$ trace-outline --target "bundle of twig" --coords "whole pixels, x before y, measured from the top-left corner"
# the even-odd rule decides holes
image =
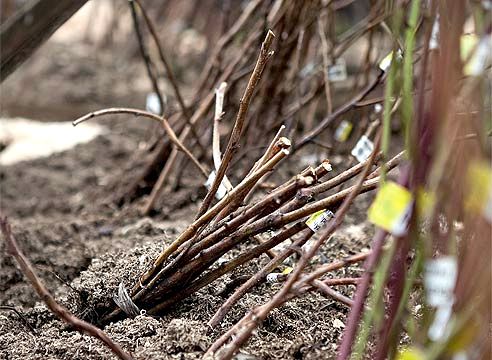
[[[292,141],[291,154],[312,143],[318,143],[321,135],[326,136],[324,130],[337,124],[339,118],[351,111],[363,112],[362,119],[354,124],[358,132],[362,132],[370,117],[365,107],[381,101],[381,97],[363,101],[385,78],[385,73],[374,66],[368,66],[355,78],[353,95],[343,103],[333,98],[327,68],[337,64],[347,50],[358,40],[378,34],[378,26],[384,29],[384,9],[382,5],[375,6],[368,16],[347,32],[336,34],[323,23],[337,13],[346,11],[351,2],[342,1],[274,2],[256,0],[249,3],[230,28],[224,32],[212,50],[194,89],[194,94],[188,102],[184,99],[170,65],[169,58],[160,43],[157,31],[139,0],[130,3],[141,51],[153,90],[158,96],[162,115],[166,117],[181,143],[201,161],[206,162],[210,155],[207,149],[210,139],[210,122],[206,121],[214,103],[214,89],[224,82],[228,84],[227,98],[228,110],[221,120],[222,127],[240,126],[236,130],[244,129],[246,134],[233,145],[245,149],[240,156],[242,163],[252,164],[254,157],[269,145],[265,134],[272,138],[282,124],[286,125],[286,133]],[[129,186],[117,195],[118,201],[131,200],[150,192],[141,213],[148,214],[154,210],[160,195],[172,176],[179,180],[187,162],[186,158],[180,156],[179,147],[172,147],[175,142],[163,137],[156,143],[153,157]],[[248,116],[243,118],[241,122],[233,121],[233,109],[243,112],[245,106],[241,103],[247,99],[236,102],[233,96],[255,65],[255,46],[261,39],[263,27],[281,35],[269,44],[276,52],[276,56],[269,60],[268,75],[256,87],[257,95],[251,102]],[[143,38],[142,24],[138,21],[140,12],[157,49],[157,53],[172,87],[180,112],[168,114],[163,106],[163,96],[160,92],[156,62],[150,57]],[[319,104],[327,106],[322,120],[315,124],[314,119],[319,111]],[[309,109],[305,120],[300,121],[299,113]],[[213,196],[209,194],[203,206],[208,207]],[[374,49],[370,47],[365,57],[372,61],[370,53]],[[226,149],[224,156],[227,160],[231,153],[230,149]],[[217,166],[219,176],[224,169]],[[239,131],[233,131],[235,137]]]
[[[292,179],[279,186],[255,203],[244,204],[262,178],[274,169],[280,161],[290,154],[291,142],[286,138],[281,136],[284,125],[277,133],[264,153],[238,185],[233,187],[224,175],[244,133],[243,129],[248,110],[266,65],[273,54],[270,49],[275,35],[269,30],[261,47],[257,61],[243,95],[233,129],[224,154],[220,154],[220,145],[216,134],[223,108],[224,84],[217,90],[213,151],[216,169],[216,174],[194,222],[155,260],[151,267],[136,283],[131,292],[131,298],[137,308],[142,308],[151,313],[158,313],[239,266],[269,251],[275,246],[300,233],[301,239],[295,246],[303,246],[315,232],[306,223],[304,218],[320,211],[330,213],[338,208],[345,198],[353,198],[352,194],[372,190],[377,186],[379,169],[374,170],[365,182],[339,191],[327,197],[325,193],[343,184],[355,176],[366,166],[366,172],[370,171],[374,159],[379,158],[374,151],[373,158],[357,165],[326,181],[320,181],[331,169],[329,162],[325,161],[315,168],[309,167]],[[278,231],[276,235],[232,260],[213,269],[213,264],[231,249],[253,237],[271,230]],[[182,150],[200,168],[200,164],[174,134],[167,121],[156,115],[134,111],[135,115],[144,115],[161,121],[175,147],[175,151]],[[117,309],[103,316],[103,322],[112,320],[123,313],[126,309]],[[228,193],[213,206],[212,201],[223,183]],[[75,125],[97,115],[107,114],[107,110],[88,115],[75,121]],[[385,165],[390,168],[396,166],[401,158],[401,153]],[[115,109],[114,112],[127,110]]]

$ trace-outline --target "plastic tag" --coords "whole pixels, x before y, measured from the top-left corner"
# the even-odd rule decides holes
[[[311,215],[306,222],[306,225],[314,232],[316,232],[326,225],[330,219],[334,217],[334,213],[329,210],[321,210]]]
[[[353,149],[351,153],[359,162],[363,162],[369,158],[374,148],[374,145],[370,139],[365,135],[363,135],[359,140]]]
[[[352,123],[346,120],[343,120],[339,125],[336,130],[335,133],[335,139],[340,142],[345,142],[349,137],[353,127]]]
[[[481,38],[478,42],[478,44],[476,44],[476,40],[471,40],[472,44],[473,42],[472,48],[475,43],[476,47],[474,52],[469,59],[466,56],[463,61],[469,60],[465,64],[463,69],[463,73],[467,76],[478,76],[482,75],[485,69],[492,59],[492,35],[488,35]],[[471,51],[471,48],[466,47],[467,51]]]
[[[413,200],[410,192],[405,188],[393,182],[386,182],[380,189],[368,212],[368,217],[371,222],[385,230],[396,236],[402,236],[406,233],[411,212]]]
[[[344,81],[347,79],[347,73],[345,60],[343,58],[339,58],[336,62],[336,63],[328,67],[328,78],[331,82],[335,82]]]
[[[439,14],[438,14],[435,19],[432,30],[431,36],[429,42],[429,48],[430,50],[434,50],[439,48]]]
[[[441,340],[447,336],[447,326],[451,317],[454,300],[454,290],[456,283],[458,272],[457,258],[454,256],[443,256],[438,258],[427,260],[424,269],[424,285],[426,293],[426,300],[429,305],[437,308],[433,321],[428,330],[428,335],[431,340],[436,341]]]
[[[272,283],[277,283],[283,280],[283,279],[287,276],[281,273],[271,273],[266,276],[266,278],[267,282]]]
[[[454,296],[453,294],[456,282],[458,266],[456,257],[452,256],[443,256],[438,258],[427,260],[425,264],[424,275],[424,284],[426,291],[426,295],[427,303],[432,306],[437,307],[446,305],[454,302]]]
[[[467,184],[468,192],[466,202],[466,207],[470,210],[483,215],[488,222],[492,223],[492,170],[486,163],[474,162],[469,166],[467,177]]]
[[[415,347],[412,347],[405,349],[398,353],[396,360],[424,360],[425,356],[421,350]]]
[[[386,72],[390,66],[393,58],[393,51],[390,52],[390,53],[383,58],[379,64],[379,67],[381,70]],[[401,49],[398,49],[397,54],[397,60],[399,60],[402,58],[402,54]]]
[[[227,193],[227,189],[224,184],[223,179],[221,183],[219,186],[215,195],[218,200],[221,200]],[[216,175],[215,171],[212,171],[209,176],[205,184],[204,185],[207,189],[209,191],[215,179]]]
[[[154,92],[150,92],[152,93],[147,94],[146,101],[146,110],[155,114],[160,115],[162,110],[160,105],[158,95]]]
[[[428,334],[429,338],[433,341],[437,341],[441,340],[445,338],[447,334],[448,324],[452,314],[452,310],[453,304],[451,302],[437,308],[434,317],[433,321],[428,330]]]
[[[293,270],[293,268],[291,267],[286,267],[282,272],[283,275],[287,275],[291,273]]]

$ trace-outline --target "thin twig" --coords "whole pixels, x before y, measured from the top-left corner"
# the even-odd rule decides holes
[[[37,334],[37,332],[34,328],[28,321],[23,314],[14,307],[15,306],[2,305],[1,307],[0,305],[0,310],[4,310],[13,311],[22,321],[34,334]]]
[[[149,112],[137,109],[125,108],[109,108],[92,112],[81,117],[72,122],[74,126],[76,126],[81,123],[96,117],[115,114],[128,114],[145,117],[161,123],[173,144],[188,157],[206,178],[208,177],[208,171],[184,145],[178,138],[165,118]]]
[[[162,116],[164,109],[164,103],[162,95],[159,88],[158,83],[155,72],[156,71],[152,63],[144,44],[143,36],[141,31],[137,13],[134,2],[134,0],[129,0],[128,2],[130,7],[135,31],[137,38],[141,55],[143,59],[149,79],[156,94],[158,98],[160,109],[160,113]]]
[[[197,219],[204,214],[208,209],[223,178],[231,160],[238,147],[241,136],[244,123],[246,119],[246,115],[254,93],[255,88],[260,80],[262,74],[268,60],[273,54],[270,50],[274,37],[273,32],[269,30],[261,47],[260,53],[254,70],[251,76],[243,96],[240,102],[240,106],[232,132],[221,162],[221,165],[218,170],[214,181],[201,206],[196,217]]]
[[[321,14],[318,20],[318,30],[321,41],[321,47],[323,62],[323,73],[324,81],[325,93],[327,104],[327,116],[331,114],[333,110],[332,100],[331,95],[329,75],[328,73],[330,62],[328,57],[329,51],[328,43],[325,32],[324,23],[322,22],[326,21],[327,13],[326,9],[324,9]]]
[[[160,59],[163,64],[179,105],[186,121],[187,125],[190,126],[191,132],[194,137],[195,137],[196,143],[199,146],[200,150],[204,152],[205,150],[200,142],[200,138],[196,132],[195,127],[191,123],[191,115],[189,110],[184,101],[176,79],[173,72],[168,60],[165,55],[156,30],[155,27],[147,13],[140,0],[132,0],[137,3],[140,9],[147,26],[157,48]]]
[[[120,358],[126,360],[133,360],[132,356],[124,351],[119,345],[112,341],[104,331],[78,318],[57,302],[42,283],[35,273],[33,268],[29,261],[20,250],[11,231],[11,228],[6,217],[0,216],[0,227],[4,237],[7,251],[11,256],[15,258],[24,274],[28,279],[36,292],[50,310],[62,320],[77,330],[92,336],[100,340]]]

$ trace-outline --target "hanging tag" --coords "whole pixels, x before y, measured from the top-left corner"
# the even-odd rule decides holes
[[[415,347],[411,347],[403,350],[399,352],[396,358],[396,360],[425,360],[425,354],[419,349]]]
[[[393,182],[386,182],[379,190],[374,201],[368,211],[368,217],[371,222],[392,234],[396,236],[402,236],[406,233],[413,203],[411,193],[405,188]]]
[[[160,115],[162,110],[160,105],[158,95],[154,92],[152,92],[147,94],[146,101],[146,110],[155,114]]]
[[[343,120],[339,125],[336,130],[335,133],[335,139],[340,142],[345,142],[349,137],[353,127],[352,123],[346,120]]]
[[[223,179],[217,190],[215,195],[218,200],[221,200],[227,193],[227,189],[224,184],[224,183]],[[210,190],[215,179],[216,175],[215,171],[212,171],[209,176],[205,184],[203,185],[208,189],[206,190]]]
[[[379,64],[379,67],[381,70],[386,72],[390,66],[393,58],[393,51],[390,52],[390,53],[383,58]],[[398,49],[397,54],[397,60],[401,60],[402,58],[402,53],[401,49]]]
[[[281,273],[271,273],[266,276],[266,278],[267,282],[272,283],[277,283],[283,281],[286,277],[287,276]]]
[[[374,148],[374,145],[370,139],[365,135],[363,135],[359,140],[353,149],[351,153],[359,162],[363,162],[369,158]]]
[[[468,192],[466,200],[466,207],[470,210],[483,215],[488,222],[492,223],[492,170],[485,162],[474,162],[469,167],[467,177],[467,190]]]
[[[311,215],[306,222],[306,225],[314,232],[316,232],[326,225],[330,219],[334,217],[334,213],[329,210],[321,210]]]
[[[465,57],[463,61],[469,60],[464,64],[463,72],[465,76],[479,76],[483,74],[487,66],[492,60],[492,35],[483,36],[477,43],[476,38],[472,40],[467,40],[470,42],[470,46],[465,45],[465,51],[468,51],[468,56],[470,51],[472,51],[473,46],[476,44],[476,48],[471,57]],[[465,43],[467,41],[465,38]]]
[[[429,305],[437,308],[433,321],[428,330],[428,335],[431,340],[436,341],[444,339],[447,334],[447,326],[451,317],[454,300],[454,289],[456,284],[458,269],[457,260],[455,256],[443,256],[438,258],[427,260],[424,269],[424,285],[426,293],[426,300]]]
[[[437,14],[437,15],[434,22],[431,35],[429,42],[429,48],[430,50],[434,50],[439,48],[439,14]]]
[[[338,58],[340,59],[337,59],[336,63],[328,67],[328,78],[330,82],[334,82],[345,81],[347,78],[347,74],[346,63],[344,59],[342,58]]]
[[[454,302],[454,296],[453,294],[456,282],[458,269],[456,256],[442,256],[438,258],[427,260],[425,264],[424,273],[424,285],[426,292],[426,298],[427,302],[430,306],[437,307],[446,305]]]
[[[289,275],[293,270],[293,268],[288,266],[282,271],[283,276],[284,275]]]

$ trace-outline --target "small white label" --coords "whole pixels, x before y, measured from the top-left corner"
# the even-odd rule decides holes
[[[344,81],[347,79],[347,72],[345,60],[343,58],[339,58],[336,62],[336,63],[328,67],[328,78],[331,82],[335,82]]]
[[[147,94],[146,101],[146,110],[155,114],[160,115],[162,110],[160,105],[158,95],[154,92]]]
[[[448,333],[448,328],[447,326],[451,317],[452,313],[453,303],[448,304],[444,305],[437,308],[433,321],[431,325],[428,330],[428,335],[430,340],[434,341],[438,341],[443,340],[447,337]]]
[[[223,179],[221,183],[219,186],[215,195],[218,200],[221,200],[227,193],[227,189],[224,184],[224,180]],[[209,191],[215,179],[216,175],[215,171],[212,171],[209,176],[205,184],[203,185],[208,189]]]
[[[316,68],[314,62],[309,62],[302,70],[301,68],[300,74],[301,78],[305,78],[313,73]]]
[[[439,48],[439,15],[437,15],[434,22],[430,39],[429,44],[429,48],[430,50],[434,50]]]
[[[359,162],[363,162],[369,158],[374,148],[374,145],[370,139],[365,135],[363,135],[359,140],[356,145],[353,149],[351,153]]]
[[[452,304],[454,300],[454,296],[453,294],[456,282],[458,266],[456,257],[452,256],[444,256],[426,261],[424,275],[424,284],[426,291],[427,303],[432,306],[437,307],[446,305],[450,303]]]
[[[379,67],[381,70],[386,72],[390,66],[393,58],[393,51],[391,51],[388,55],[383,58],[383,60],[379,63]],[[401,60],[402,58],[402,53],[401,49],[398,49],[397,54],[397,60]]]
[[[281,273],[269,273],[266,278],[267,282],[272,283],[276,283],[280,282],[284,277],[285,279],[285,275]]]
[[[329,210],[321,210],[311,215],[306,222],[306,224],[313,232],[317,232],[318,231],[326,225],[330,219],[334,217],[334,213]]]

